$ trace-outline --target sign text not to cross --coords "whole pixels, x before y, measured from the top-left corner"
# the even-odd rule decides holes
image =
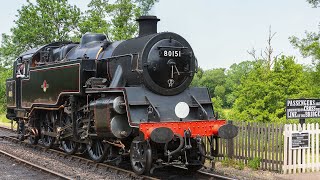
[[[286,103],[286,115],[287,119],[296,119],[315,118],[320,118],[320,99],[288,99]]]

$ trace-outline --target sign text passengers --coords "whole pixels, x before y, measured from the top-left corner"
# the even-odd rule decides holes
[[[286,103],[286,113],[287,119],[295,119],[314,118],[320,118],[320,99],[288,99]]]

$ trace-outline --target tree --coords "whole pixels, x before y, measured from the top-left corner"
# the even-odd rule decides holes
[[[152,8],[156,2],[159,2],[159,0],[135,0],[136,4],[137,3],[140,10],[140,13],[143,15],[147,15]]]
[[[220,85],[220,86],[224,86],[226,77],[224,68],[215,68],[217,69],[212,69],[204,71],[201,76],[201,78],[197,77],[197,74],[195,77],[196,80],[195,81],[192,85],[206,87],[209,89],[209,94],[210,92],[211,96],[217,96],[215,93],[215,88]],[[225,97],[219,97],[222,99]],[[201,71],[200,72],[201,74]],[[199,79],[196,79],[197,78]]]
[[[306,32],[306,37],[301,39],[294,36],[290,37],[289,39],[291,43],[294,47],[299,49],[301,53],[304,57],[311,57],[315,60],[320,60],[320,44],[319,42],[320,38],[320,34],[318,33],[310,32]]]
[[[4,68],[0,66],[0,113],[5,111],[6,107],[6,79],[11,76],[12,76],[12,71],[10,67],[10,69]]]
[[[236,98],[236,95],[234,94],[238,87],[241,83],[241,79],[246,78],[247,76],[252,70],[256,61],[244,61],[242,62],[236,65],[236,63],[230,66],[230,67],[226,72],[226,81],[225,85],[226,93],[225,91],[226,96],[225,101],[225,107],[231,108]]]
[[[111,20],[112,24],[111,31],[112,36],[110,37],[114,40],[118,40],[129,39],[136,35],[138,29],[137,25],[135,21],[140,15],[141,17],[141,9],[134,3],[130,0],[117,0],[114,4],[110,5],[110,14],[113,18]]]
[[[12,36],[6,34],[2,34],[2,42],[0,48],[0,67],[11,67],[12,65],[13,60],[16,58],[17,54],[19,54],[23,51],[13,43]]]
[[[80,25],[79,23],[81,33],[90,32],[96,32],[103,33],[108,35],[109,39],[114,41],[119,40],[128,39],[134,37],[137,33],[138,27],[135,20],[143,14],[147,14],[152,7],[159,0],[117,0],[112,4],[107,1],[109,0],[93,0],[88,4],[89,9],[82,18]]]
[[[305,57],[311,57],[315,60],[320,60],[320,30],[318,33],[312,32],[306,32],[306,37],[301,39],[294,36],[290,37],[289,38],[290,41],[292,45],[296,48],[300,50],[301,54]],[[307,0],[308,4],[309,3],[315,8],[319,7],[320,3],[320,0]]]
[[[241,79],[241,83],[236,92],[237,99],[236,99],[232,110],[235,112],[234,117],[242,120],[251,121],[269,122],[272,121],[285,121],[285,103],[287,98],[299,98],[312,97],[312,82],[307,73],[306,74],[302,65],[296,63],[293,57],[282,56],[276,60],[275,58],[274,65],[269,73],[265,73],[269,65],[264,61],[258,61],[253,70],[248,74],[246,78]]]
[[[80,19],[80,9],[75,6],[70,5],[67,0],[36,0],[36,2],[32,3],[29,1],[18,10],[17,20],[15,22],[15,26],[10,30],[13,35],[2,34],[3,39],[1,44],[0,51],[1,59],[11,59],[18,56],[22,52],[35,47],[49,43],[55,41],[69,41],[76,32],[78,28],[77,25]]]
[[[108,4],[108,0],[92,0],[88,5],[88,10],[86,11],[79,24],[80,30],[80,35],[85,33],[88,32],[102,33],[108,35],[110,28],[111,24],[106,20],[107,16],[107,12],[109,12],[108,8],[106,8],[110,5]]]
[[[307,0],[307,2],[311,4],[312,6],[313,4],[313,7],[317,8],[315,7],[319,7],[320,3],[320,0]]]

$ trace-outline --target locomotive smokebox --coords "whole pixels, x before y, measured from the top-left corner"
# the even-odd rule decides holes
[[[153,34],[157,33],[157,24],[160,19],[159,19],[155,16],[141,16],[137,21],[139,24],[139,37],[151,34]]]

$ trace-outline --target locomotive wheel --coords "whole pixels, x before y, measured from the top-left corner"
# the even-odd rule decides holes
[[[103,162],[108,154],[108,151],[110,148],[108,144],[104,144],[101,140],[97,139],[92,139],[88,145],[87,143],[87,151],[89,156],[93,161],[98,162]]]
[[[70,155],[76,153],[78,149],[79,145],[78,143],[73,141],[69,139],[65,139],[60,142],[62,148],[66,153]],[[65,131],[65,133],[71,133],[72,131],[72,122],[71,117],[67,114],[63,112],[61,112],[60,116],[61,120],[60,118],[61,127],[70,126],[70,128],[67,128]]]
[[[130,151],[130,159],[132,168],[135,173],[139,175],[149,173],[150,170],[152,165],[152,154],[150,144],[146,141],[141,141],[139,137],[135,137],[131,144]]]
[[[53,112],[50,112],[45,114],[45,117],[41,127],[41,131],[54,132],[54,124],[53,122],[57,120],[57,114]],[[41,139],[44,147],[49,148],[51,148],[54,143],[55,139],[55,138],[50,136],[41,134]]]
[[[39,137],[38,132],[35,131],[39,131],[38,130],[34,128],[33,131],[29,130],[29,137],[28,135],[29,143],[33,145],[39,144],[38,143]]]
[[[71,155],[76,153],[78,149],[79,144],[78,143],[71,140],[63,140],[62,142],[61,140],[61,145],[63,149],[67,154]]]
[[[200,151],[199,153],[197,148],[196,150],[198,152],[194,153],[196,154],[196,157],[192,157],[196,159],[192,159],[195,160],[196,160],[196,161],[201,163],[201,165],[186,165],[187,169],[188,167],[189,172],[193,172],[197,171],[202,168],[204,163],[205,163],[205,157],[201,156]],[[206,152],[205,148],[204,143],[201,143],[202,149],[202,153],[205,154],[206,154]]]
[[[29,143],[33,145],[39,144],[38,143],[39,137],[38,136],[30,135],[29,138]]]

